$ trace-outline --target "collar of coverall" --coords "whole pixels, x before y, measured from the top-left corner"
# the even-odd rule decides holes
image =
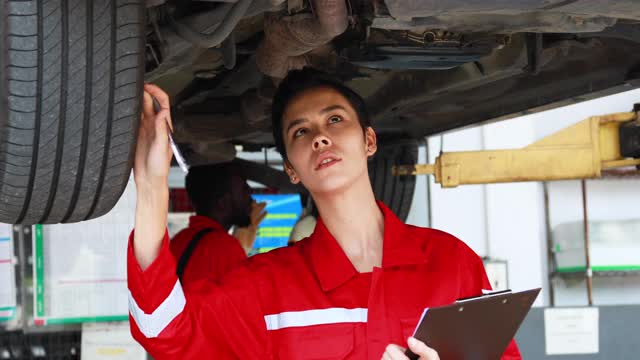
[[[358,275],[358,271],[354,267],[338,243],[325,226],[319,217],[313,234],[309,238],[309,256],[315,272],[320,282],[322,289],[326,292],[332,290]],[[404,224],[386,205],[379,201],[377,203],[384,215],[384,231],[382,269],[398,266],[421,264],[426,262],[426,250],[423,242],[408,230],[408,225]]]
[[[198,228],[210,228],[216,231],[222,231],[227,232],[222,225],[216,221],[208,217],[200,215],[194,215],[189,218],[189,227]]]

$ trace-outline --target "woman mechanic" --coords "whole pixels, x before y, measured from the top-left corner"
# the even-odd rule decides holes
[[[217,283],[206,280],[184,289],[175,274],[176,263],[169,249],[166,223],[168,208],[168,174],[172,155],[169,143],[166,122],[171,120],[169,98],[159,87],[147,84],[144,89],[143,112],[135,156],[134,173],[137,190],[136,226],[130,237],[128,253],[128,280],[132,335],[157,359],[236,358],[251,359],[407,359],[403,350],[407,346],[423,360],[439,360],[437,352],[411,336],[424,308],[449,304],[460,298],[478,295],[490,287],[480,258],[460,240],[445,232],[403,224],[382,202],[376,202],[368,174],[367,160],[377,152],[377,141],[363,99],[341,83],[316,70],[304,69],[291,72],[280,85],[274,98],[272,113],[274,139],[292,183],[302,183],[313,197],[321,216],[312,235],[294,245],[252,257]],[[521,359],[513,340],[501,359]],[[160,102],[161,111],[154,113],[152,96]]]

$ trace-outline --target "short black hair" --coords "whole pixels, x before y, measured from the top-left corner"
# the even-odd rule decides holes
[[[239,168],[230,162],[216,164],[191,167],[185,179],[185,187],[190,200],[196,214],[207,216],[216,205],[216,202],[222,198],[227,193],[231,191],[232,178],[235,174],[240,175]]]
[[[290,71],[280,84],[275,93],[272,105],[272,129],[275,145],[284,160],[288,160],[284,143],[282,118],[286,108],[293,99],[304,92],[308,90],[324,87],[330,88],[338,92],[348,101],[355,111],[358,117],[359,122],[364,132],[367,128],[371,126],[369,114],[367,110],[365,101],[360,95],[345,85],[339,80],[324,72],[310,67],[306,67],[301,70],[294,70]]]

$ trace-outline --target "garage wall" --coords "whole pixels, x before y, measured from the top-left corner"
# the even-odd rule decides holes
[[[544,217],[541,187],[539,183],[520,183],[462,186],[451,189],[443,189],[432,181],[432,199],[433,227],[452,233],[466,243],[480,255],[507,261],[509,271],[508,276],[509,286],[514,289],[521,289],[542,286],[544,277],[543,261],[545,248],[544,243]],[[465,130],[444,136],[444,151],[456,151],[520,147],[533,139],[532,128],[528,122],[509,122]],[[433,162],[440,149],[440,137],[435,137],[429,140]],[[536,305],[543,305],[544,293],[537,300]]]
[[[465,241],[472,249],[483,256],[487,254],[487,224],[485,216],[485,202],[486,194],[483,185],[469,185],[445,190],[441,189],[439,184],[435,184],[433,177],[429,176],[431,196],[432,227],[446,231]],[[480,128],[475,128],[444,135],[444,143],[441,137],[435,137],[429,138],[429,162],[433,163],[441,148],[445,151],[461,151],[474,150],[483,148]]]
[[[518,289],[541,286],[543,291],[536,303],[537,307],[549,304],[548,292],[544,201],[541,182],[463,186],[453,189],[443,189],[430,178],[433,227],[452,233],[464,241],[481,256],[488,256],[509,261],[509,286]],[[634,102],[640,102],[640,89],[561,108],[474,128],[467,129],[429,138],[430,162],[434,161],[440,150],[442,138],[444,151],[455,151],[510,148],[519,148],[589,116],[631,110]],[[637,205],[640,201],[640,180],[592,180],[587,182],[588,191],[589,215],[592,221],[640,218],[640,212]],[[558,181],[549,183],[551,228],[563,223],[582,220],[580,181]],[[599,304],[623,304],[640,303],[640,276],[630,277],[594,278],[594,303]],[[587,303],[584,280],[555,280],[556,305],[582,305]]]
[[[416,185],[410,211],[406,223],[417,226],[426,227],[430,227],[429,205],[430,201],[428,184],[429,180],[427,176],[420,176],[416,178]],[[418,153],[418,163],[425,163],[427,160],[427,148],[425,144],[419,146]]]

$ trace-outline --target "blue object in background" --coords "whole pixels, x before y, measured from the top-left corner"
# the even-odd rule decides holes
[[[302,206],[300,194],[256,194],[251,196],[258,202],[266,202],[267,217],[263,220],[258,229],[258,234],[253,248],[259,253],[264,252],[280,247],[286,246],[291,232],[295,224],[300,217],[302,212]]]

